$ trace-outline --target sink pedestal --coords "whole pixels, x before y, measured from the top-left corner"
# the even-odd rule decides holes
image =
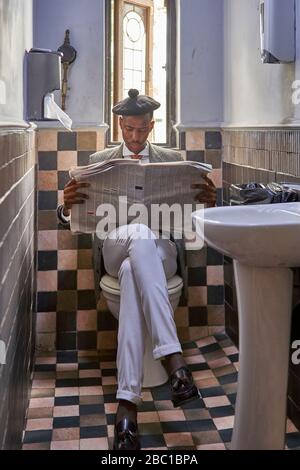
[[[285,440],[287,392],[292,304],[292,294],[293,278],[292,271],[287,268],[262,268],[243,265],[234,260],[234,268],[237,291],[239,318],[239,360],[238,391],[235,412],[235,420],[231,448],[235,450],[246,449],[283,449]]]

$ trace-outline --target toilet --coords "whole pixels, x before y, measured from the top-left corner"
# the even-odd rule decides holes
[[[147,333],[146,338],[144,361],[144,374],[143,387],[153,387],[164,384],[168,380],[168,376],[160,360],[153,360],[152,344],[149,336]],[[110,311],[116,319],[118,319],[120,306],[120,288],[118,279],[114,278],[107,274],[101,278],[100,285]],[[168,290],[170,302],[174,311],[178,306],[183,286],[182,278],[177,275],[175,275],[167,281]]]

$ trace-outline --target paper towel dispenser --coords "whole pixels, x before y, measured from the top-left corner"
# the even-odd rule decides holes
[[[261,55],[263,63],[289,63],[295,61],[295,43],[296,39],[295,26],[295,0],[260,0],[260,23],[261,45]]]
[[[72,121],[68,115],[55,103],[53,91],[61,89],[61,59],[63,54],[60,52],[42,49],[31,49],[26,55],[26,67],[27,73],[26,82],[27,86],[26,101],[26,119],[29,121],[60,121],[67,129],[71,131]]]
[[[61,89],[61,53],[43,49],[32,49],[26,53],[27,78],[26,76],[27,88],[27,100],[26,104],[27,114],[26,118],[30,121],[36,121],[45,120],[44,107],[44,98],[46,94]]]

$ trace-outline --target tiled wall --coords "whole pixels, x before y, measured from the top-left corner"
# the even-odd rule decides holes
[[[104,136],[100,131],[66,132],[59,132],[55,130],[38,130],[38,271],[37,277],[38,287],[37,312],[37,350],[84,350],[97,347],[97,338],[98,322],[95,302],[91,244],[91,237],[85,234],[73,235],[69,230],[57,225],[56,210],[57,205],[62,202],[64,186],[69,179],[68,170],[73,165],[87,165],[89,155],[104,148]]]
[[[6,361],[0,365],[0,449],[14,449],[21,446],[22,432],[24,424],[23,420],[27,406],[34,346],[34,323],[33,319],[35,282],[35,194],[35,132],[31,129],[23,129],[17,130],[1,128],[0,133],[0,281],[0,340],[5,343]]]
[[[223,161],[224,201],[226,205],[229,201],[229,186],[233,183],[260,182],[264,183],[273,182],[295,182],[300,183],[300,129],[280,129],[250,130],[236,129],[236,130],[223,130]],[[236,293],[231,259],[225,257],[225,314],[226,330],[237,345],[238,342],[238,319]],[[300,366],[291,366],[289,377],[289,390],[288,413],[300,430]],[[300,268],[294,271],[294,305],[299,304],[300,300]],[[295,328],[299,328],[299,322],[295,316],[292,334],[294,338],[300,339],[300,330],[295,332]]]
[[[39,190],[38,281],[37,345],[42,350],[67,350],[114,349],[116,345],[116,321],[108,310],[105,302],[102,296],[96,310],[93,278],[90,235],[72,235],[69,230],[57,226],[55,210],[58,202],[62,200],[63,187],[68,179],[68,169],[75,164],[87,164],[89,154],[104,147],[103,135],[95,131],[71,133],[41,130],[38,133],[38,155],[39,167],[38,178]],[[217,332],[224,328],[223,271],[223,257],[209,248],[195,253],[188,253],[189,277],[189,299],[188,306],[182,303],[175,313],[176,324],[181,341],[197,339]],[[196,130],[180,135],[180,148],[183,155],[192,160],[206,161],[213,164],[212,177],[218,188],[218,200],[222,201],[221,148],[221,132],[212,130],[208,132]]]
[[[225,321],[224,314],[224,286],[223,263],[223,256],[209,247],[204,247],[201,251],[195,252],[187,252],[188,276],[189,291],[188,300],[188,304],[178,308],[175,314],[176,323],[180,338],[185,341],[198,339],[223,330]],[[202,129],[193,129],[179,134],[179,148],[184,158],[189,160],[212,164],[213,169],[211,173],[211,178],[217,188],[217,203],[222,205],[222,137],[219,129],[204,130]]]

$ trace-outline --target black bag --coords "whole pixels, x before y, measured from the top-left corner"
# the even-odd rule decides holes
[[[232,184],[229,189],[230,205],[264,204],[294,202],[300,200],[297,190],[285,187],[283,184],[273,183],[266,184],[250,182],[252,183],[240,184],[238,185]]]

